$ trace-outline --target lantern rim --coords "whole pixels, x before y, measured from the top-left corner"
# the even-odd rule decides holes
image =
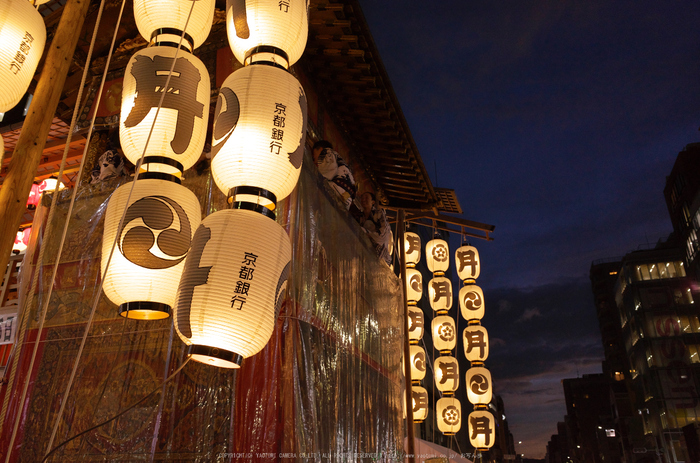
[[[175,183],[179,185],[182,183],[180,178],[174,175],[161,172],[155,172],[147,171],[139,174],[139,180],[153,179],[167,181]]]
[[[154,30],[151,34],[148,46],[167,46],[181,49],[191,53],[195,47],[194,46],[194,40],[192,36],[186,32],[183,31],[176,28],[165,27]],[[168,35],[182,37],[183,41],[183,45],[179,45],[178,42],[174,42],[169,40],[159,41],[158,37],[162,35]]]
[[[231,203],[230,209],[241,209],[256,212],[266,217],[276,221],[276,214],[268,208],[262,205],[246,201],[236,201]]]
[[[144,169],[144,165],[153,164],[160,164],[169,166],[173,167],[178,170],[181,175],[184,170],[183,164],[176,160],[172,158],[164,156],[145,156],[143,160],[141,165],[141,169]],[[148,170],[144,170],[144,172],[148,172]]]
[[[283,49],[268,45],[259,45],[252,48],[245,53],[243,62],[244,66],[256,64],[263,64],[275,66],[285,70],[289,70],[289,56]],[[278,56],[283,59],[288,64],[285,66],[269,58],[265,58],[269,56],[269,55]],[[256,55],[263,55],[258,57],[260,59],[256,61]]]
[[[134,301],[124,303],[119,306],[119,315],[124,318],[140,320],[158,320],[168,318],[171,316],[171,308],[169,305],[161,303],[149,301]]]
[[[204,345],[191,344],[188,354],[188,357],[193,360],[202,363],[219,367],[226,368],[236,369],[240,368],[244,356],[225,349]]]
[[[412,386],[421,386],[421,380],[416,380],[412,379],[411,384],[412,382]]]
[[[267,199],[272,204],[263,206],[274,211],[277,203],[276,195],[270,191],[259,187],[249,186],[242,185],[244,186],[237,186],[230,189],[228,195],[227,200],[229,204],[233,204],[237,195],[258,196],[256,197]],[[247,202],[245,201],[237,201],[240,202]]]

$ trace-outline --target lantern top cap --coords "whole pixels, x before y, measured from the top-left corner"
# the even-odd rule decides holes
[[[286,70],[288,70],[290,66],[288,54],[283,50],[277,47],[265,45],[260,45],[251,49],[246,52],[243,64],[246,66],[254,64],[260,64],[271,65]]]
[[[158,28],[152,32],[148,46],[166,46],[179,48],[192,54],[194,47],[194,40],[191,35],[181,30],[174,28],[166,28]]]

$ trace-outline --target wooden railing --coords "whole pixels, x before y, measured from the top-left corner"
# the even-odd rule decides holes
[[[13,255],[10,259],[7,267],[2,279],[2,284],[0,287],[0,343],[6,342],[10,335],[11,329],[5,322],[11,319],[11,323],[17,323],[18,319],[17,317],[19,309],[19,293],[18,288],[19,278],[19,273],[24,255]],[[0,344],[0,379],[2,376],[2,372],[6,367],[13,344],[11,343]]]

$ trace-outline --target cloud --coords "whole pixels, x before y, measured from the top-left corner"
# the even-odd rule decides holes
[[[541,313],[540,313],[539,309],[535,308],[531,308],[533,309],[527,309],[521,316],[521,317],[516,320],[516,323],[521,322],[527,321],[537,317],[542,317]]]

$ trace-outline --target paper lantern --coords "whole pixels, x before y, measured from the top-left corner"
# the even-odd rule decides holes
[[[415,345],[410,345],[411,377],[412,381],[420,381],[425,378],[426,370],[426,355],[425,351],[422,346]]]
[[[420,271],[414,268],[406,268],[406,277],[407,299],[409,301],[418,302],[422,297],[423,288],[422,279],[422,275]]]
[[[413,421],[417,424],[423,422],[427,418],[428,414],[428,410],[429,400],[427,390],[421,386],[413,385],[412,390]]]
[[[432,279],[431,279],[428,285],[428,293],[430,301],[430,304],[434,311],[440,313],[448,311],[451,307],[453,298],[452,287],[451,281],[447,278],[443,277],[437,277]]]
[[[64,183],[58,181],[58,179],[54,176],[48,178],[43,180],[39,185],[39,192],[42,193],[45,191],[49,193],[52,193],[58,189],[58,191],[64,190],[66,188]]]
[[[42,55],[46,39],[46,31],[42,15],[26,0],[3,0],[0,4],[0,81],[3,85],[3,90],[0,94],[0,112],[6,112],[13,108],[22,99],[30,84]]]
[[[408,325],[408,332],[409,342],[416,344],[422,339],[424,332],[424,324],[425,324],[423,311],[419,308],[415,306],[409,306],[408,309],[409,314]]]
[[[279,1],[259,0],[246,0],[245,2],[228,0],[226,11],[226,20],[229,43],[236,59],[243,64],[250,64],[261,60],[273,62],[287,68],[296,62],[302,55],[306,44],[308,33],[308,0],[283,0]]]
[[[39,204],[41,196],[42,191],[39,183],[33,183],[28,197],[27,204],[27,208],[35,208]]]
[[[488,358],[489,352],[489,341],[487,329],[479,325],[472,325],[464,329],[463,334],[463,344],[465,356],[470,362],[483,362]]]
[[[458,336],[456,327],[453,318],[445,315],[441,315],[433,318],[431,325],[432,338],[434,347],[441,353],[447,353],[455,348]]]
[[[490,371],[483,367],[472,367],[467,371],[466,378],[467,397],[470,402],[475,405],[481,404],[486,405],[492,400],[492,385]]]
[[[474,247],[465,245],[460,247],[455,254],[455,259],[458,275],[461,280],[476,280],[479,276],[481,267],[478,250]]]
[[[491,413],[485,410],[476,410],[471,412],[468,418],[468,431],[471,445],[477,450],[485,451],[493,446],[496,438],[495,431],[495,421]]]
[[[462,316],[465,320],[480,320],[484,317],[485,307],[483,292],[479,286],[470,284],[464,286],[460,289],[459,296],[460,309]]]
[[[459,400],[453,397],[441,397],[436,404],[436,417],[438,428],[444,435],[455,435],[461,428],[461,416],[462,412],[461,408],[461,404]]]
[[[183,29],[190,36],[195,48],[200,46],[206,39],[209,34],[213,21],[215,0],[198,0],[194,1],[188,0],[134,0],[134,15],[136,24],[140,34],[149,42],[153,32],[159,29],[174,29],[173,34],[180,35]],[[179,40],[175,37],[175,43]]]
[[[221,88],[215,112],[212,146],[212,173],[218,187],[227,195],[232,188],[239,186],[255,186],[270,191],[279,200],[288,196],[295,187],[301,170],[305,142],[307,115],[306,97],[300,83],[288,72],[271,66],[253,65],[235,71],[224,82]]]
[[[130,59],[124,76],[119,130],[120,142],[125,156],[135,165],[142,156],[148,139],[145,158],[149,171],[164,172],[176,175],[192,166],[200,158],[205,142],[209,112],[210,90],[210,81],[207,69],[200,60],[188,52],[167,46],[153,46],[137,51]],[[160,99],[177,50],[175,67],[155,125],[149,141],[149,137]]]
[[[444,273],[449,268],[449,247],[447,241],[440,239],[433,239],[426,244],[426,262],[429,270],[434,273],[436,272],[440,272]]]
[[[453,393],[459,388],[459,367],[457,359],[451,356],[440,356],[434,360],[434,373],[435,385],[438,390],[445,393]]]
[[[415,233],[411,232],[405,232],[404,237],[404,244],[406,265],[409,267],[414,267],[420,262],[421,252],[421,240],[419,235]]]
[[[13,253],[18,254],[23,252],[27,249],[31,232],[31,227],[29,227],[24,229],[17,232],[12,249]]]
[[[175,314],[175,326],[181,339],[190,346],[190,355],[193,360],[225,368],[238,368],[243,358],[250,357],[263,349],[272,334],[275,322],[285,297],[291,258],[291,244],[285,230],[269,216],[273,215],[267,208],[242,203],[240,207],[249,207],[253,210],[241,209],[221,210],[205,218],[195,234],[178,290]]]
[[[122,185],[112,194],[106,210],[102,249],[101,270],[104,278],[103,291],[112,302],[118,305],[121,316],[139,319],[158,319],[168,317],[175,302],[175,295],[193,235],[201,220],[201,213],[198,199],[189,189],[174,182],[153,178],[140,178],[137,182]],[[116,236],[119,236],[108,269],[106,264]],[[119,231],[119,222],[126,208],[123,225]],[[127,205],[132,184],[134,189]]]

